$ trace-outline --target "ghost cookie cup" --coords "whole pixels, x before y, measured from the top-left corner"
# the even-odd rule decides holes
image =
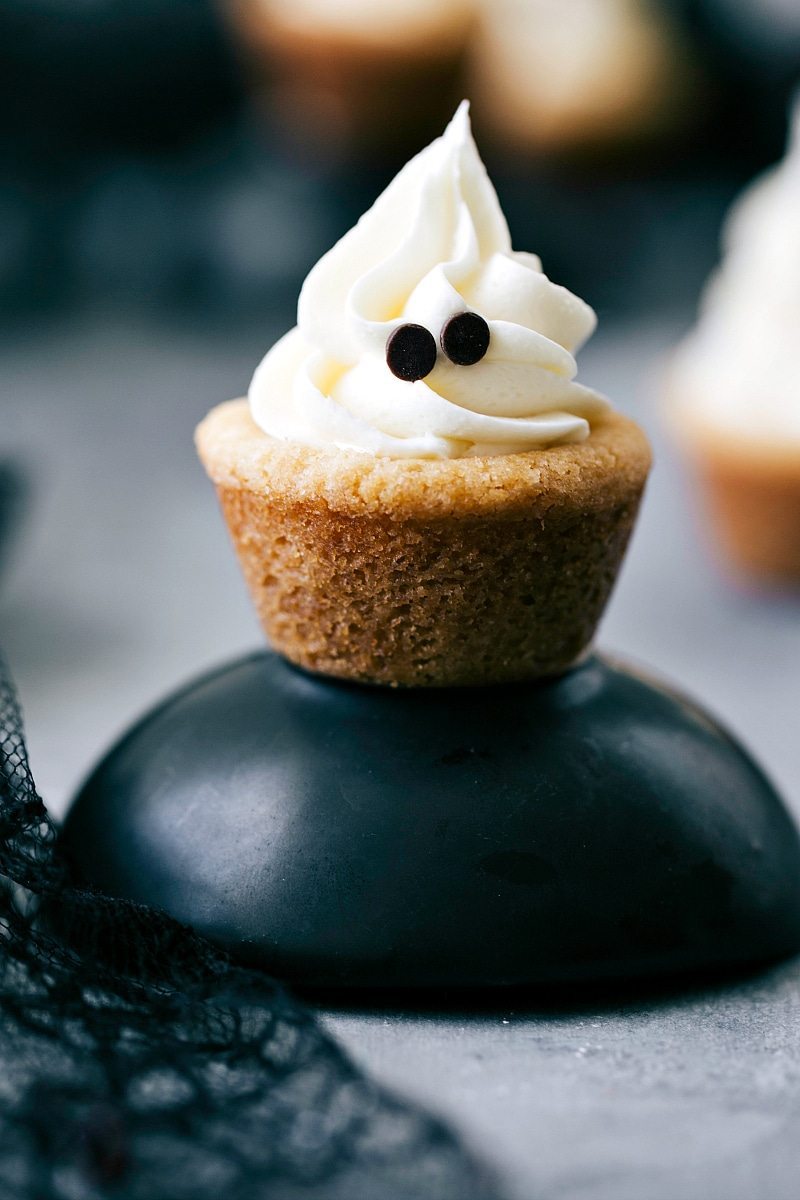
[[[665,407],[671,430],[685,456],[702,499],[712,541],[718,543],[722,558],[742,577],[775,587],[800,586],[800,356],[798,349],[800,227],[800,102],[797,98],[786,157],[748,187],[736,202],[725,224],[722,260],[704,291],[698,320],[675,352],[667,369]]]
[[[294,663],[322,674],[375,683],[432,686],[534,679],[564,671],[585,652],[608,599],[635,517],[651,459],[646,441],[636,424],[612,411],[606,399],[576,382],[574,352],[594,328],[594,314],[580,299],[548,280],[535,256],[512,251],[506,224],[471,137],[465,105],[442,136],[408,164],[360,222],[314,267],[301,292],[297,326],[267,354],[255,375],[248,399],[216,408],[197,430],[198,451],[215,486],[260,619],[272,646]]]

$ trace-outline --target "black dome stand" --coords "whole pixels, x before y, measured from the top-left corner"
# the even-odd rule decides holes
[[[554,682],[467,689],[398,690],[348,684],[309,676],[264,651],[201,678],[151,712],[106,756],[82,788],[65,825],[63,841],[78,876],[96,888],[163,908],[230,949],[232,954],[302,988],[465,988],[631,979],[749,967],[800,951],[800,842],[792,821],[767,780],[739,746],[704,713],[680,697],[596,656]]]

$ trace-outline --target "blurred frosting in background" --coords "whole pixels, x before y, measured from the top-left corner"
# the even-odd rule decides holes
[[[438,134],[464,95],[473,98],[473,119],[518,244],[537,244],[558,276],[605,310],[690,303],[712,261],[718,220],[735,188],[780,152],[786,99],[800,76],[800,19],[796,0],[447,0],[0,0],[0,95],[5,119],[0,137],[0,308],[7,316],[92,305],[170,309],[237,319],[271,312],[290,318],[292,296],[320,252],[347,228],[408,157]]]
[[[800,100],[797,96],[785,159],[751,183],[735,203],[725,223],[722,260],[704,291],[698,323],[679,347],[669,372],[668,394],[670,422],[689,456],[701,486],[713,529],[727,557],[742,571],[758,578],[800,583],[800,247]]]
[[[619,145],[639,142],[685,126],[689,117],[688,100],[695,90],[697,72],[690,49],[668,9],[649,0],[480,0],[479,36],[475,39],[471,75],[475,103],[494,132],[516,147],[541,154],[585,151],[598,154]]]
[[[682,345],[673,374],[677,397],[700,419],[705,418],[720,434],[761,443],[790,445],[800,459],[800,192],[800,97],[795,103],[786,158],[749,185],[734,205],[726,221],[723,236],[723,261],[705,288],[698,324]]]

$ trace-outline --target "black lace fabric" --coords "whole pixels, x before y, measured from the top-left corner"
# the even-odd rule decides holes
[[[201,937],[157,911],[73,888],[59,859],[56,829],[35,787],[28,762],[18,702],[7,669],[0,661],[0,1200],[414,1200],[491,1200],[494,1182],[441,1122],[384,1091],[357,1069],[312,1013],[289,997],[280,984],[261,973],[237,968]]]

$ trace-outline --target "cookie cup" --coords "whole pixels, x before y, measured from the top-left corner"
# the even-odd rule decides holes
[[[472,23],[471,5],[464,0],[443,0],[404,18],[401,7],[390,23],[365,20],[359,25],[336,19],[312,21],[307,13],[296,12],[290,4],[269,3],[264,0],[225,0],[225,8],[256,87],[269,97],[269,107],[290,134],[328,154],[387,149],[393,158],[419,146],[437,133],[463,93],[463,65]]]
[[[698,418],[690,418],[684,410],[672,420],[674,433],[686,456],[699,488],[712,533],[725,559],[744,575],[773,582],[800,583],[800,448],[779,442],[761,442],[708,425]]]
[[[631,531],[650,464],[648,441],[635,423],[613,412],[602,418],[583,443],[496,457],[435,460],[378,458],[354,452],[323,450],[271,438],[252,422],[246,400],[219,405],[197,428],[198,454],[215,486],[256,609],[271,645],[292,662],[316,673],[372,683],[411,686],[475,685],[541,678],[563,672],[586,652],[610,593]]]

